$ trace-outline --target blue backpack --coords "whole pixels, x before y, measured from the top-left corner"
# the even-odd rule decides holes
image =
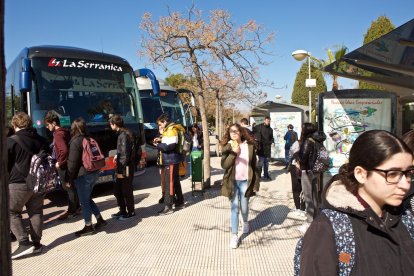
[[[331,223],[333,228],[338,257],[339,271],[338,275],[345,276],[349,276],[355,263],[355,238],[351,222],[348,215],[344,213],[329,209],[322,209],[322,212],[327,216]],[[410,211],[406,210],[402,217],[402,222],[406,227],[412,239],[414,240],[414,219]],[[295,276],[299,275],[300,269],[300,260],[303,237],[297,243],[295,250],[294,261],[294,274]]]

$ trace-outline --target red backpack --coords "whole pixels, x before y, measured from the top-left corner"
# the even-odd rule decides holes
[[[92,138],[88,137],[89,138],[83,138],[82,144],[83,146],[82,160],[84,168],[88,171],[96,171],[102,169],[105,165],[105,158],[101,151],[97,142]]]

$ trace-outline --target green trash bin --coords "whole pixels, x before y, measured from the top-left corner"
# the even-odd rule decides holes
[[[203,151],[192,151],[191,154],[191,166],[192,170],[191,174],[192,188],[192,195],[194,195],[194,192],[197,191],[195,187],[197,182],[201,182],[201,190],[197,190],[202,192],[204,192],[204,188],[203,169]]]

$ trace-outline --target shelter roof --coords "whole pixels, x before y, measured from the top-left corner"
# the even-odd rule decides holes
[[[347,54],[339,60],[325,67],[323,71],[342,77],[373,83],[381,86],[389,91],[394,92],[401,97],[400,102],[407,102],[414,101],[414,18],[406,23],[373,41],[364,45],[357,49]]]

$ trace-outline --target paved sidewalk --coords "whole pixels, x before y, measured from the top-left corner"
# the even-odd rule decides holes
[[[92,236],[76,238],[73,233],[83,227],[83,220],[79,219],[72,222],[51,221],[44,231],[42,242],[45,246],[43,253],[29,258],[13,261],[13,275],[235,275],[292,275],[294,247],[301,234],[296,228],[304,222],[290,212],[293,205],[290,177],[281,166],[270,165],[270,170],[273,181],[261,183],[261,188],[256,197],[251,198],[249,216],[251,232],[247,235],[243,235],[238,249],[231,249],[229,245],[230,237],[230,205],[227,198],[220,196],[220,185],[214,185],[202,195],[192,196],[190,178],[181,181],[186,202],[186,207],[167,216],[157,216],[157,211],[162,207],[158,202],[160,195],[160,186],[134,190],[137,217],[123,222],[111,219],[111,214],[117,211],[115,198],[111,195],[99,197],[95,199],[109,225],[100,232]],[[145,175],[134,178],[134,183],[144,181],[158,181],[157,167],[149,167]],[[220,167],[220,158],[212,157],[212,183],[222,178],[223,171]],[[16,242],[11,245],[13,250],[18,246]]]

